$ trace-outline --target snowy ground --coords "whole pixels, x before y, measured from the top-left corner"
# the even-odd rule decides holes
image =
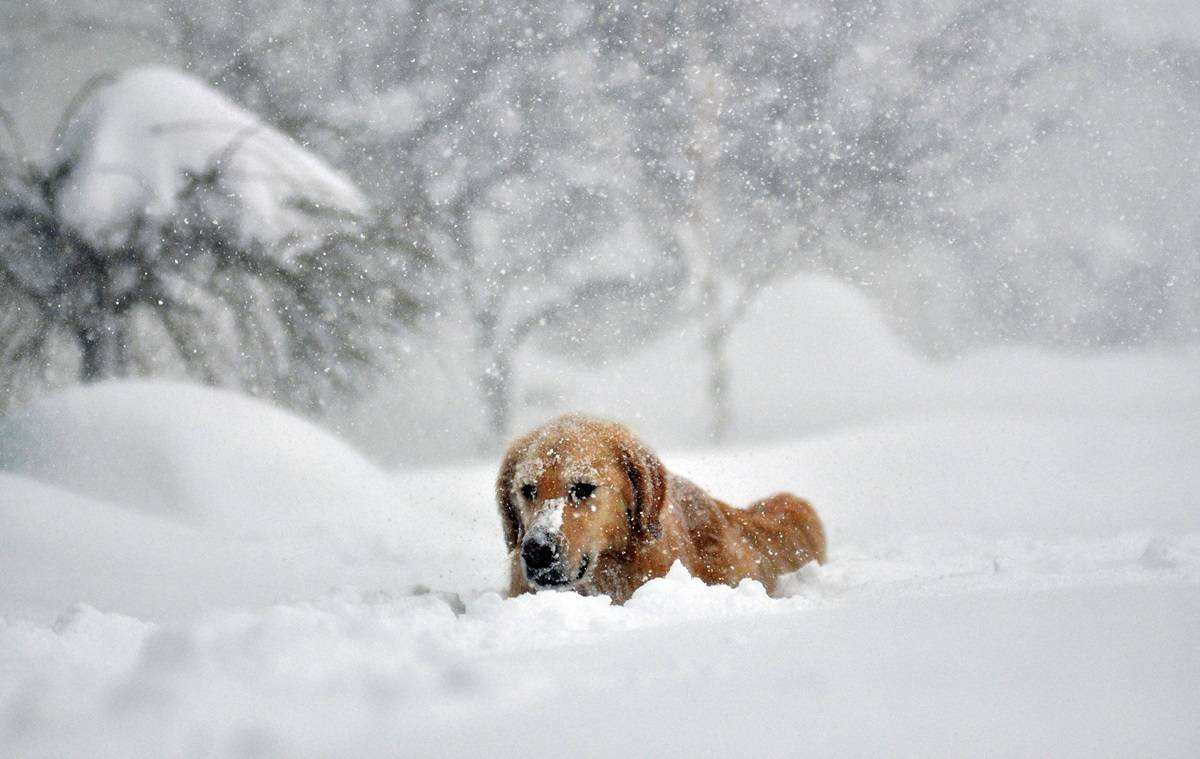
[[[791,488],[813,499],[829,528],[831,561],[788,579],[783,598],[767,598],[759,587],[708,588],[679,572],[646,586],[623,608],[565,593],[502,600],[503,548],[490,494],[495,462],[388,472],[303,421],[238,396],[181,385],[130,381],[65,392],[0,421],[0,755],[30,757],[723,755],[1192,757],[1200,755],[1200,508],[1200,401],[1184,379],[1200,368],[1195,351],[1072,360],[1008,351],[942,370],[924,366],[910,385],[888,383],[908,400],[807,432],[718,450],[658,444],[652,423],[642,430],[669,466],[730,499],[745,501],[776,489]],[[879,382],[847,358],[846,384]],[[768,391],[747,378],[743,414]],[[813,384],[833,398],[835,376]]]

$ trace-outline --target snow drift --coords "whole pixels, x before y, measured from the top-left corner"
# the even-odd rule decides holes
[[[1072,417],[960,415],[864,425],[795,442],[662,456],[721,495],[739,501],[791,483],[819,504],[831,530],[831,562],[786,579],[783,598],[772,599],[754,582],[732,588],[704,586],[680,569],[643,587],[624,608],[563,592],[502,600],[503,546],[491,499],[492,464],[386,474],[301,420],[226,393],[165,383],[125,382],[70,391],[2,422],[5,467],[23,472],[0,475],[0,747],[19,756],[393,756],[399,753],[475,756],[484,744],[497,756],[551,756],[570,744],[582,756],[651,752],[669,756],[728,753],[925,756],[1118,755],[1192,756],[1200,741],[1190,716],[1198,706],[1193,631],[1200,622],[1200,513],[1195,508],[1197,427],[1190,411],[1135,420],[1104,412]]]
[[[239,528],[334,517],[326,505],[347,499],[363,503],[382,490],[384,477],[349,446],[298,417],[266,403],[229,391],[166,380],[131,380],[68,389],[30,404],[0,420],[0,468],[32,476],[93,498],[104,499],[145,510],[187,516],[190,520]]]
[[[677,756],[725,753],[897,756],[1194,756],[1200,747],[1194,631],[1200,623],[1199,403],[1183,379],[1195,365],[1195,354],[1128,354],[1084,360],[1009,350],[942,368],[912,360],[868,324],[841,323],[867,349],[812,377],[811,392],[847,402],[876,386],[898,389],[854,416],[831,415],[824,431],[717,449],[671,447],[650,422],[635,425],[669,467],[735,504],[786,488],[812,499],[830,530],[830,562],[784,579],[781,598],[769,598],[757,584],[708,588],[679,570],[646,585],[623,607],[567,593],[503,599],[504,547],[492,499],[495,462],[387,472],[298,417],[225,392],[163,382],[115,382],[62,392],[0,419],[0,752],[19,756],[476,756],[483,745],[496,756],[655,754]],[[788,378],[768,373],[733,386],[756,396]],[[839,374],[879,374],[837,391]],[[850,312],[855,299],[828,292]]]
[[[418,582],[446,585],[440,573],[451,570],[453,588],[494,586],[502,572],[503,545],[492,548],[494,531],[478,527],[478,519],[493,519],[490,508],[477,513],[477,497],[444,504],[426,498],[425,489],[449,491],[448,478],[434,473],[400,493],[392,479],[343,443],[308,422],[267,404],[231,392],[168,381],[134,380],[70,389],[40,400],[0,420],[0,575],[4,575],[8,593],[0,593],[0,610],[45,618],[80,600],[144,617],[196,616],[211,608],[258,606],[293,597],[311,597],[343,583],[407,593]]]

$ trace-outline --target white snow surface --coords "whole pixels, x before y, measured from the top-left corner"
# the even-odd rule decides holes
[[[299,204],[352,215],[364,213],[369,203],[350,181],[311,152],[194,77],[167,67],[152,66],[131,69],[91,91],[52,147],[52,160],[71,169],[56,198],[61,216],[75,230],[98,245],[119,245],[125,241],[139,216],[158,223],[176,211],[179,191],[185,186],[185,172],[200,173],[218,165],[224,190],[229,193],[238,211],[238,239],[274,243],[287,235],[312,228],[312,218]]]
[[[664,446],[649,424],[636,429],[670,468],[735,504],[786,488],[811,498],[829,529],[830,561],[785,578],[779,598],[768,597],[760,586],[706,587],[680,568],[646,585],[623,607],[565,592],[503,599],[507,557],[492,497],[497,461],[386,472],[338,440],[293,416],[226,392],[156,381],[114,382],[53,395],[0,421],[0,756],[32,757],[716,756],[1194,757],[1200,753],[1200,664],[1194,632],[1200,628],[1200,403],[1175,380],[1195,368],[1195,352],[1113,355],[1088,360],[1003,350],[953,368],[921,364],[869,329],[850,327],[883,363],[919,373],[923,401],[880,405],[801,434],[719,448]]]

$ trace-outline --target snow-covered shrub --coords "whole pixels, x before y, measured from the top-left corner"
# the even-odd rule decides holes
[[[0,389],[21,395],[36,385],[128,375],[184,374],[214,385],[236,387],[311,412],[360,389],[371,373],[362,370],[387,358],[399,330],[418,310],[410,275],[418,255],[348,180],[304,148],[194,78],[167,68],[135,69],[89,93],[55,140],[52,163],[44,172],[8,173],[0,190],[0,208],[7,230],[0,238],[0,324],[6,327],[0,338]]]

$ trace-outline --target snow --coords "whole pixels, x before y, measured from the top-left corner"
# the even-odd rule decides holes
[[[209,606],[260,605],[297,595],[305,598],[339,584],[362,584],[407,593],[417,581],[438,582],[438,576],[420,571],[441,561],[459,567],[457,579],[469,587],[493,584],[501,574],[500,559],[485,550],[492,537],[467,520],[444,525],[445,547],[431,543],[412,528],[428,510],[442,506],[430,497],[451,485],[431,472],[429,490],[417,482],[401,496],[392,480],[342,442],[289,413],[234,393],[168,381],[133,380],[62,391],[0,419],[0,471],[0,515],[9,563],[0,566],[12,595],[0,603],[0,610],[20,609],[43,617],[81,599],[135,615],[199,615]],[[486,478],[492,477],[491,466],[475,469]]]
[[[175,381],[133,380],[87,387],[75,387],[23,407],[0,422],[0,465],[99,499],[121,499],[126,505],[240,527],[277,525],[280,519],[320,519],[325,504],[345,498],[366,502],[383,488],[385,477],[346,444],[293,415],[231,391],[210,389]]]
[[[528,530],[530,534],[541,533],[556,536],[561,533],[564,512],[567,502],[566,497],[545,500],[543,507],[530,524]]]
[[[312,216],[300,207],[307,204],[330,212],[355,215],[365,213],[368,203],[350,181],[300,145],[190,75],[165,67],[152,66],[132,69],[89,93],[52,148],[53,163],[70,169],[55,198],[62,220],[95,244],[110,246],[122,244],[133,231],[139,218],[161,223],[176,211],[187,173],[201,174],[215,167],[221,171],[222,188],[232,197],[238,210],[239,239],[271,243],[312,225]]]
[[[842,306],[824,311],[840,334],[799,383],[784,380],[796,359],[784,345],[772,353],[780,368],[734,382],[738,412],[768,414],[763,394],[792,390],[770,441],[744,440],[721,448],[662,443],[655,420],[636,424],[667,466],[735,504],[785,488],[811,498],[829,529],[830,561],[785,578],[778,599],[750,581],[735,588],[705,586],[677,566],[620,607],[567,592],[502,599],[507,564],[493,492],[497,461],[385,471],[334,437],[289,414],[229,393],[162,381],[121,381],[61,392],[0,420],[0,754],[25,757],[372,756],[739,755],[1185,757],[1200,753],[1200,663],[1193,633],[1200,625],[1199,400],[1185,379],[1197,366],[1194,351],[1113,354],[1087,359],[1005,348],[945,366],[922,363],[899,348],[855,296],[818,281],[807,293]],[[739,338],[748,351],[759,335],[784,334],[815,346],[768,297]],[[838,410],[837,405],[889,388],[873,407]]]

